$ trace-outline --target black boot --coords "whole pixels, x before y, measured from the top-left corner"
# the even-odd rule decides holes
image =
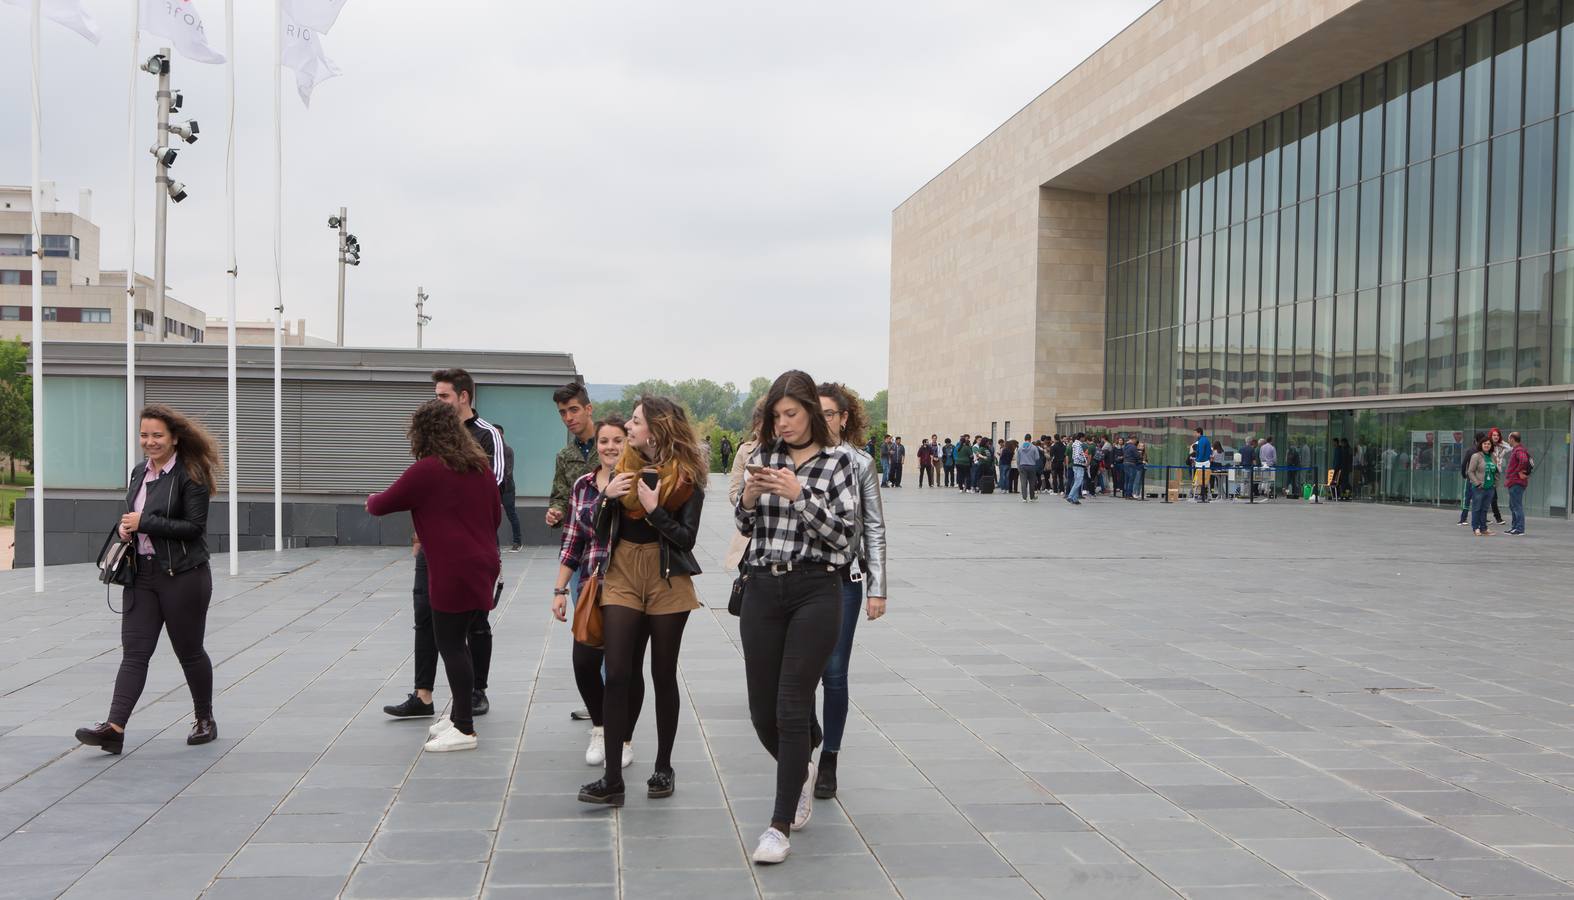
[[[648,792],[648,799],[659,799],[671,797],[675,790],[675,773],[672,768],[656,769],[647,782]]]
[[[835,797],[837,792],[837,780],[836,773],[838,753],[831,751],[823,751],[820,756],[820,760],[814,790],[814,798],[819,799],[831,799]]]
[[[435,707],[429,702],[422,702],[417,693],[412,691],[404,701],[398,704],[387,705],[383,707],[384,713],[396,718],[407,718],[430,717],[435,715]]]
[[[77,729],[75,736],[83,745],[100,747],[104,751],[113,755],[118,755],[122,752],[124,740],[124,732],[118,732],[106,722],[96,724],[92,726]]]
[[[197,718],[186,741],[188,745],[198,745],[208,743],[217,739],[218,733],[215,721],[210,717],[208,718]]]
[[[579,801],[587,803],[623,807],[625,800],[625,788],[622,782],[611,784],[604,777],[594,782],[583,785],[578,795]]]

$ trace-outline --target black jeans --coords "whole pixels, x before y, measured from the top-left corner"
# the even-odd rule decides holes
[[[172,646],[183,669],[193,701],[196,719],[212,719],[213,674],[211,661],[204,647],[205,623],[212,593],[212,572],[207,564],[171,576],[147,557],[138,557],[136,574],[132,585],[123,590],[123,613],[121,621],[123,653],[108,719],[110,723],[124,727],[144,688],[149,662],[156,648],[161,630],[168,630]]]
[[[822,569],[802,569],[780,575],[752,572],[747,580],[739,628],[744,654],[751,721],[763,746],[777,760],[777,783],[772,823],[790,823],[794,818],[818,729],[812,728],[815,692],[840,637],[842,610],[841,576]]]
[[[427,563],[423,552],[417,552],[413,588],[415,689],[429,691],[433,689],[439,650],[434,631],[434,617],[429,601]],[[492,636],[487,612],[477,611],[469,621],[470,631],[467,641],[470,655],[474,689],[485,691],[487,687],[492,647]]]
[[[467,639],[472,636],[473,619],[487,615],[484,611],[468,611],[454,614],[431,609],[432,631],[437,649],[441,656],[452,696],[451,721],[464,734],[474,734],[473,719],[473,693],[477,684],[472,662],[473,647],[467,647]]]
[[[903,463],[894,463],[891,468],[890,475],[890,482],[892,486],[900,488],[903,470]]]
[[[517,498],[515,492],[509,491],[501,495],[501,500],[505,517],[510,524],[512,536],[512,544],[517,545],[522,544],[522,530],[516,506]]]
[[[944,465],[944,481],[943,486],[950,487],[955,486],[955,467],[952,463],[951,465]]]

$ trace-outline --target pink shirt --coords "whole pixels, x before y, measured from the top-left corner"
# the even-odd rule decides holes
[[[150,458],[147,463],[147,474],[144,478],[133,504],[133,511],[141,513],[147,500],[149,485],[154,483],[171,471],[177,460],[179,454],[172,454],[168,462],[160,469],[154,471],[153,462]],[[151,539],[147,534],[137,533],[138,555],[154,555],[154,550]]]

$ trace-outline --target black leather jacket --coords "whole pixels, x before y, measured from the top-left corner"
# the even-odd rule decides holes
[[[178,461],[168,473],[150,485],[137,532],[149,537],[153,546],[156,567],[170,574],[178,574],[207,564],[210,556],[205,539],[210,497],[207,487],[189,476],[184,464]],[[131,509],[147,472],[146,462],[132,469],[126,501],[127,511]]]
[[[699,575],[702,571],[692,551],[696,543],[704,498],[703,491],[696,488],[686,502],[674,514],[661,507],[646,515],[646,520],[658,533],[662,578],[668,578],[677,575]],[[595,519],[596,539],[609,547],[605,565],[608,569],[617,550],[622,507],[621,499],[609,499],[603,496],[598,502]]]

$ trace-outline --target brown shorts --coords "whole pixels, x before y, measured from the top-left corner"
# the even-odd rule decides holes
[[[616,546],[602,590],[602,606],[613,605],[634,609],[649,615],[660,615],[691,611],[701,606],[689,575],[673,575],[669,580],[661,577],[661,558],[659,542],[644,544],[620,543]]]

